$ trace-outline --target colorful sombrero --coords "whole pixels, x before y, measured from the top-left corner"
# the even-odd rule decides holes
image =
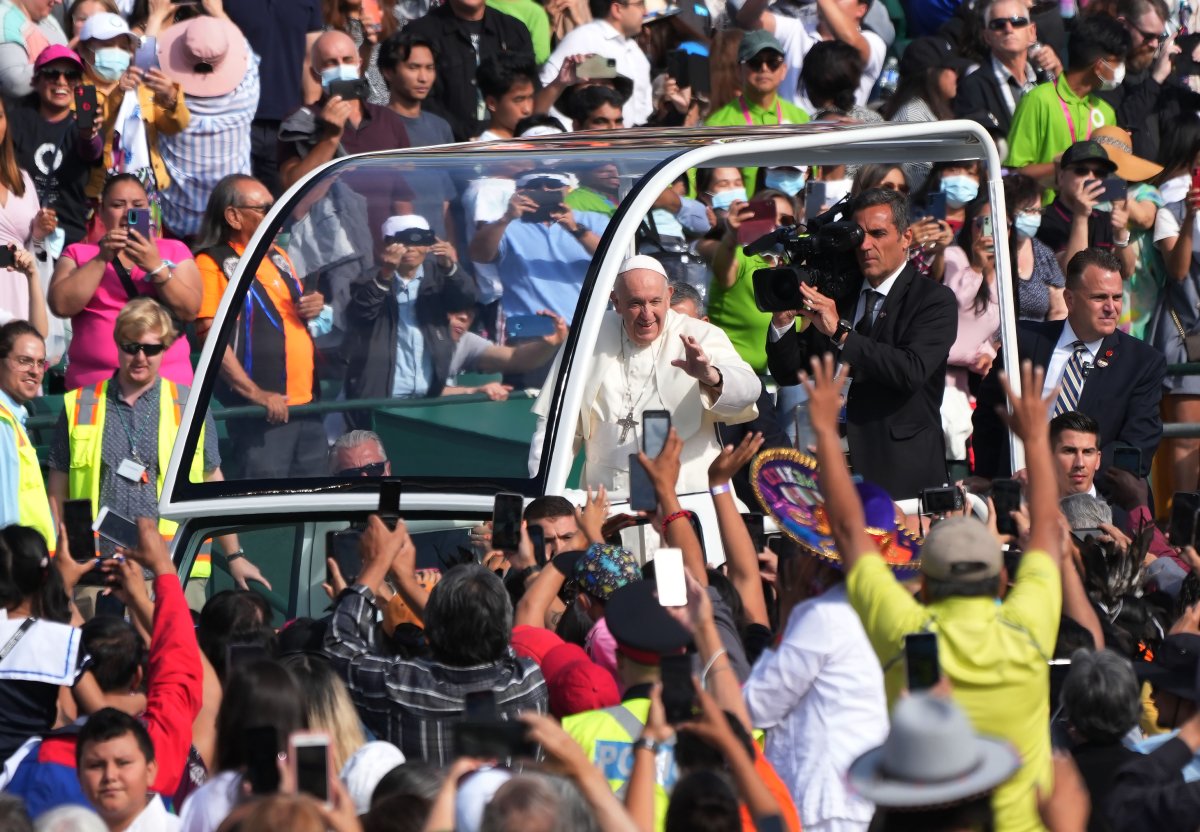
[[[812,456],[791,448],[776,448],[763,451],[753,460],[750,479],[759,502],[784,533],[809,553],[840,568],[841,559],[833,540],[820,493],[817,461]],[[877,485],[860,481],[856,486],[863,504],[867,525],[866,531],[876,542],[883,557],[900,579],[915,577],[920,571],[920,540],[896,523],[896,506],[886,491]]]

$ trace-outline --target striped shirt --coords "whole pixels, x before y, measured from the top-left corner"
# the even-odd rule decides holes
[[[498,718],[513,719],[523,711],[547,712],[549,695],[539,667],[531,660],[517,657],[510,647],[497,662],[469,667],[456,667],[421,658],[408,659],[382,653],[377,641],[376,610],[370,589],[357,584],[344,591],[338,599],[323,643],[333,667],[346,683],[361,719],[376,737],[396,744],[410,761],[421,761],[437,766],[448,766],[455,758],[453,726],[464,718],[466,693],[489,690],[494,691]]]
[[[250,126],[258,106],[260,92],[259,59],[251,50],[246,75],[236,89],[227,95],[212,97],[184,96],[191,118],[187,128],[176,135],[158,134],[158,148],[172,183],[161,195],[164,222],[176,237],[183,237],[197,234],[206,204],[217,183],[228,174],[250,174]]]

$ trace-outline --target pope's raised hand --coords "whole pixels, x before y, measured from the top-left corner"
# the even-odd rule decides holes
[[[672,365],[681,369],[689,376],[710,387],[718,386],[721,381],[721,374],[714,366],[696,338],[688,335],[680,335],[684,348],[684,358],[672,360]]]

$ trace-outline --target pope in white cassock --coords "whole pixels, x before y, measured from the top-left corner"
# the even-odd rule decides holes
[[[584,483],[591,488],[603,485],[612,492],[629,492],[628,458],[641,447],[641,414],[648,409],[670,411],[673,426],[684,443],[678,489],[682,493],[706,490],[708,466],[721,450],[715,428],[716,423],[743,423],[756,417],[761,384],[751,367],[738,355],[725,333],[717,327],[670,310],[671,290],[664,267],[653,257],[637,255],[623,262],[611,297],[615,310],[606,311],[601,325],[588,377],[573,446],[577,454],[581,441],[585,449]],[[529,460],[531,475],[538,469],[557,364],[533,407],[539,418]]]

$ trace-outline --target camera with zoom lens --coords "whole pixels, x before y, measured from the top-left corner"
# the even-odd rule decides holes
[[[855,291],[861,280],[852,254],[865,237],[862,228],[851,220],[843,219],[848,215],[849,199],[844,199],[825,212],[808,220],[806,227],[792,225],[780,227],[744,247],[746,257],[767,253],[777,254],[784,259],[785,265],[755,270],[753,277],[754,300],[762,312],[775,312],[797,310],[803,307],[804,299],[800,291],[800,284],[810,285],[828,297],[839,300],[849,291]]]

